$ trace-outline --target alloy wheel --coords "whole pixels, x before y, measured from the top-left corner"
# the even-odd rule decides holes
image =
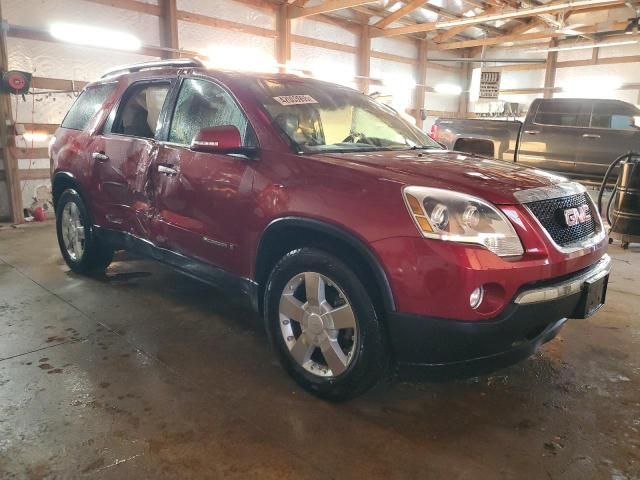
[[[70,258],[74,261],[79,261],[82,257],[85,247],[85,231],[81,215],[77,205],[73,202],[68,202],[64,207],[62,214],[61,225],[61,229],[64,246]]]
[[[297,364],[313,375],[325,377],[335,377],[345,372],[353,360],[358,342],[358,330],[354,311],[345,293],[334,281],[317,272],[305,272],[296,275],[287,282],[280,299],[279,308],[280,329],[290,354]]]

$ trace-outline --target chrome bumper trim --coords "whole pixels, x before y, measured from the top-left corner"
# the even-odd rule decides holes
[[[524,204],[533,202],[560,198],[586,192],[586,188],[582,185],[576,182],[568,182],[563,182],[547,186],[518,191],[514,192],[514,196],[519,202]]]
[[[577,276],[554,285],[527,290],[522,292],[515,298],[514,303],[519,304],[530,304],[544,302],[553,300],[579,293],[582,289],[585,282],[589,281],[593,282],[598,280],[610,273],[611,267],[611,257],[606,253],[593,267]]]

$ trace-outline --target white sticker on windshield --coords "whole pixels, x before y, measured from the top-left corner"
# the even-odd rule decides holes
[[[313,104],[318,103],[314,98],[309,95],[287,95],[285,96],[279,96],[273,97],[277,102],[284,106],[294,105],[309,104]]]

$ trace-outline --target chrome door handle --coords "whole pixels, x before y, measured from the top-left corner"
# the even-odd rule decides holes
[[[583,138],[596,139],[602,138],[601,137],[601,136],[597,134],[592,134],[586,133],[582,135]]]
[[[532,135],[536,135],[540,133],[542,133],[538,130],[525,130],[524,133],[527,134]]]
[[[104,162],[109,160],[109,157],[105,154],[102,152],[93,152],[92,154],[92,158],[97,161]]]
[[[168,176],[174,176],[178,173],[176,169],[162,165],[158,165],[158,172],[164,174]]]

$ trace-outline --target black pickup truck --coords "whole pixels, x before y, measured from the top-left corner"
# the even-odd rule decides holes
[[[611,162],[620,155],[631,150],[640,151],[640,109],[632,104],[617,100],[571,99],[535,99],[531,105],[524,122],[477,119],[438,119],[432,127],[431,136],[450,149],[470,153],[475,153],[551,171],[580,180],[600,181]]]

